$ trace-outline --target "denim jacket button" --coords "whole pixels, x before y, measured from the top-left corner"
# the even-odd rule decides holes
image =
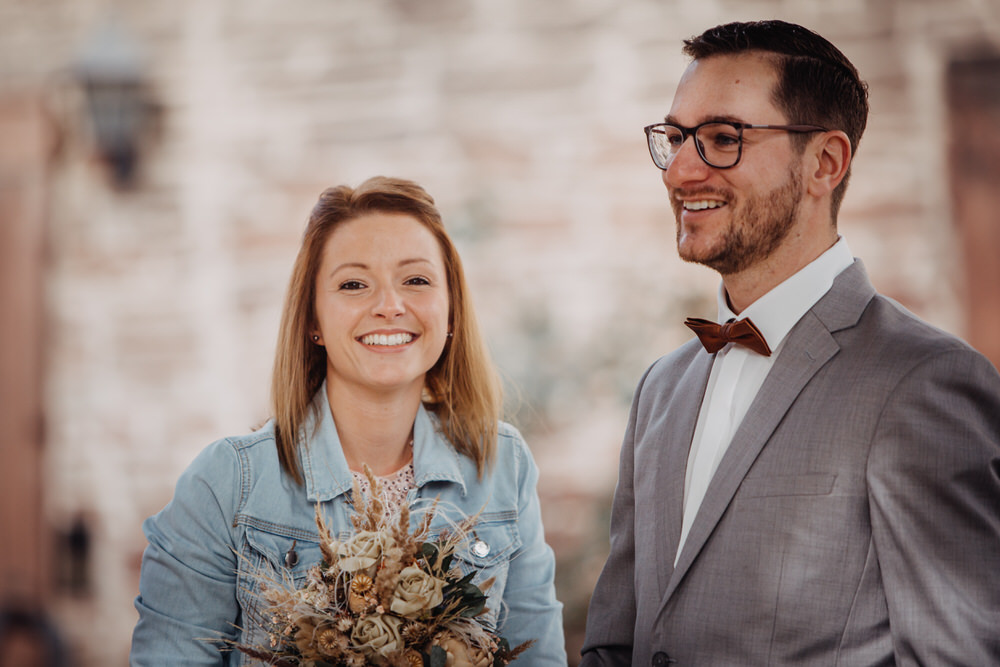
[[[293,543],[289,550],[284,554],[284,562],[286,566],[290,568],[294,567],[298,563],[299,559],[298,555],[295,549],[295,543],[293,540]]]
[[[477,557],[482,558],[486,557],[490,552],[490,546],[482,540],[477,540],[473,545],[471,549],[472,553]]]

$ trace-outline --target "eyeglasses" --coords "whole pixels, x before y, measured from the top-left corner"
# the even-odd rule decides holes
[[[689,136],[693,136],[698,154],[705,163],[714,168],[725,169],[734,167],[741,159],[743,143],[743,132],[748,129],[779,130],[796,133],[824,132],[828,129],[814,125],[759,125],[735,122],[711,121],[689,128],[667,123],[652,124],[644,128],[651,157],[659,169],[666,170]]]

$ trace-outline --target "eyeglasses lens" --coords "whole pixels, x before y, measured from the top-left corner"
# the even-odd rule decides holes
[[[711,166],[719,168],[727,168],[736,164],[739,159],[741,150],[741,138],[739,130],[728,124],[722,123],[709,123],[697,127],[693,133],[698,152],[704,161]],[[684,144],[686,137],[685,130],[668,124],[651,127],[649,134],[650,149],[655,163],[660,169],[666,169]]]

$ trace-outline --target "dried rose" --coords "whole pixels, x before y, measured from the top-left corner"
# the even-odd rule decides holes
[[[403,649],[404,645],[400,635],[401,620],[394,617],[375,614],[365,616],[357,621],[350,637],[355,647],[369,653],[376,653],[385,656],[394,651],[399,651]]]
[[[432,609],[441,603],[443,599],[443,588],[445,582],[424,572],[420,567],[411,565],[401,571],[392,599],[390,606],[392,612],[409,617],[416,617],[421,611]]]
[[[357,533],[345,542],[341,543],[337,546],[337,553],[340,557],[338,564],[341,570],[352,573],[361,570],[366,570],[376,564],[386,549],[395,546],[395,540],[389,535],[385,533],[372,531],[363,531]]]

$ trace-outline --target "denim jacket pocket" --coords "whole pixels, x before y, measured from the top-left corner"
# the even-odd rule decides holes
[[[495,579],[487,592],[489,597],[487,613],[481,618],[492,628],[496,628],[501,609],[503,595],[506,585],[510,562],[520,550],[522,544],[517,525],[517,514],[512,512],[483,513],[467,539],[458,549],[455,554],[455,562],[464,575],[476,571],[473,583],[479,584],[491,578]]]
[[[247,525],[239,568],[237,593],[243,613],[241,624],[244,643],[255,645],[266,643],[268,621],[265,616],[267,604],[261,595],[261,587],[280,585],[286,588],[298,588],[303,586],[310,568],[320,563],[322,556],[318,541],[318,535],[309,535],[300,530],[271,525],[265,526]]]

